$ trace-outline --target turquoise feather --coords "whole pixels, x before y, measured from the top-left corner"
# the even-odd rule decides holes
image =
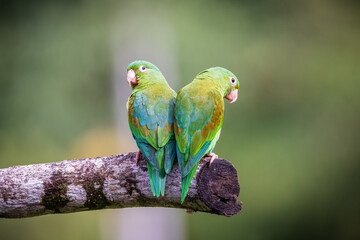
[[[175,118],[174,131],[177,144],[176,149],[179,167],[182,177],[182,186],[181,203],[185,200],[186,195],[192,179],[193,178],[200,160],[206,153],[211,153],[219,138],[223,121],[224,107],[224,103],[223,98],[233,99],[235,101],[237,97],[237,90],[239,86],[238,81],[233,73],[223,68],[215,67],[204,71],[198,74],[192,82],[180,90],[177,96],[175,104]]]
[[[170,88],[162,74],[155,66],[148,62],[142,61],[137,61],[129,65],[128,71],[133,70],[136,74],[137,84],[132,84],[133,91],[128,101],[128,110],[129,126],[137,145],[142,153],[145,157],[147,164],[151,188],[153,195],[158,197],[165,194],[165,189],[166,177],[172,167],[176,154],[176,145],[173,131],[174,115],[174,109],[176,93]],[[143,73],[139,68],[143,66],[147,68]]]

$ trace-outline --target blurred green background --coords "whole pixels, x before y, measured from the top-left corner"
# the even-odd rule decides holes
[[[113,55],[118,41],[132,41],[131,30],[141,37],[143,30],[147,32],[145,38],[171,34],[173,57],[177,70],[175,76],[159,65],[168,79],[177,78],[176,90],[190,82],[198,72],[212,66],[226,67],[236,74],[240,81],[239,100],[234,104],[226,104],[222,135],[215,149],[217,154],[233,162],[238,171],[241,188],[240,198],[245,207],[238,215],[228,218],[200,213],[185,216],[185,237],[192,239],[360,239],[360,152],[359,147],[360,121],[360,1],[310,1],[262,1],[130,1],[29,1],[7,0],[0,3],[0,168],[16,165],[50,162],[73,158],[112,154],[127,151],[126,140],[132,138],[128,133],[118,140],[115,110],[126,116],[125,101],[119,103],[123,109],[115,109],[114,71],[122,71],[123,79],[115,79],[122,88],[127,88],[125,81],[126,65],[115,64]],[[100,210],[95,212],[45,216],[26,219],[0,219],[0,239],[101,239]],[[148,24],[153,17],[167,24],[169,31],[159,31],[156,24]],[[144,50],[136,55],[157,64],[157,59],[150,58]],[[114,35],[114,30],[120,22],[123,30]],[[162,45],[158,44],[153,47],[161,51]]]

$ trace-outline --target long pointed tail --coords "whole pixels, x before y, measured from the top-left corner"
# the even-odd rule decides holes
[[[187,194],[191,181],[193,178],[196,172],[196,170],[198,166],[198,164],[196,164],[188,174],[184,177],[182,177],[182,190],[181,199],[181,203],[183,203]]]
[[[159,169],[156,169],[153,165],[152,167],[152,163],[147,162],[148,170],[150,181],[151,188],[154,196],[160,197],[158,196],[162,195],[164,196],[165,189],[166,175],[166,173],[164,168],[165,154],[165,149],[163,148],[158,149],[160,150],[155,151],[155,158],[159,166]]]
[[[148,170],[151,188],[152,192],[154,196],[159,197],[160,195],[164,195],[165,188],[166,176],[165,172],[162,168],[159,173],[150,163],[147,163]]]
[[[166,179],[166,175],[165,173],[163,177],[160,177],[159,185],[160,191],[160,195],[164,196],[165,188]]]
[[[158,179],[157,172],[151,164],[147,162],[147,165],[149,177],[151,189],[154,196],[159,196],[159,193],[157,181],[156,179]]]

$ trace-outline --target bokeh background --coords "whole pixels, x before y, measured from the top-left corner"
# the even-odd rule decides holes
[[[125,102],[130,90],[125,81],[126,69],[128,62],[142,58],[158,65],[175,90],[190,82],[198,72],[212,66],[223,66],[235,73],[241,81],[238,102],[226,106],[222,135],[215,149],[217,154],[233,162],[238,171],[241,188],[240,198],[245,207],[238,215],[228,218],[200,213],[189,215],[174,209],[180,219],[178,239],[360,239],[360,93],[360,3],[354,0],[252,1],[128,1],[40,1],[0,0],[0,167],[58,161],[66,159],[107,155],[136,150],[127,127]],[[113,214],[122,215],[123,210],[104,210],[85,213],[44,216],[25,219],[0,219],[0,239],[122,239],[112,228],[118,229],[122,223]]]

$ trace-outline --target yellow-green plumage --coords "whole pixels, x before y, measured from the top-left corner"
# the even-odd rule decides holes
[[[224,102],[223,98],[235,89],[239,88],[238,81],[233,73],[223,68],[215,67],[204,71],[198,74],[192,82],[180,90],[176,99],[175,106],[175,120],[174,129],[176,141],[177,155],[180,171],[182,175],[182,188],[181,203],[185,199],[189,186],[198,166],[200,159],[206,154],[212,152],[220,135],[224,112]],[[234,77],[235,83],[230,81]]]
[[[128,70],[133,70],[136,74],[137,84],[132,84],[133,91],[129,98],[127,105],[128,109],[128,117],[130,129],[139,149],[146,158],[151,188],[154,196],[164,195],[166,176],[170,171],[176,155],[176,145],[173,130],[174,106],[176,94],[170,87],[157,67],[150,63],[145,61],[137,61],[129,65]],[[141,67],[145,67],[144,72],[138,70]]]

